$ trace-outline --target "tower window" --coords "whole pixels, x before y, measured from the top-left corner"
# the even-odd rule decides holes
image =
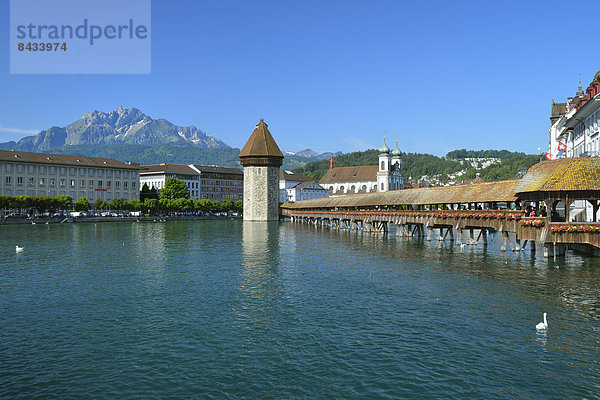
[[[385,161],[382,161],[381,164],[381,170],[385,170]]]

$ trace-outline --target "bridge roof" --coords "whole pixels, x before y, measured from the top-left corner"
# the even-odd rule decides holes
[[[518,179],[509,181],[489,182],[476,184],[440,187],[408,189],[384,192],[378,192],[300,201],[283,205],[284,208],[298,209],[315,208],[356,207],[395,205],[416,205],[475,202],[506,202],[515,201],[515,186],[519,183]]]
[[[598,191],[600,188],[600,158],[567,158],[555,160],[544,161],[532,166],[521,180],[515,189],[515,193],[542,192],[573,191]]]

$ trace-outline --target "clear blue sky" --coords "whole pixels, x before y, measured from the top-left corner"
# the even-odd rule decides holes
[[[569,4],[563,1],[329,1],[246,1],[152,1],[152,73],[148,75],[9,75],[9,1],[0,1],[0,41],[0,141],[14,140],[52,126],[65,126],[91,110],[111,111],[119,106],[138,108],[153,118],[165,118],[178,125],[194,125],[234,147],[242,147],[260,118],[264,118],[282,150],[351,151],[379,147],[385,132],[389,145],[398,139],[402,151],[442,155],[452,149],[506,149],[534,153],[547,146],[551,100],[562,101],[576,92],[580,72],[585,87],[600,68],[597,27],[600,4],[597,0]]]

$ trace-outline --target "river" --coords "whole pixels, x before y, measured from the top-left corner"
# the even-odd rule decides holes
[[[239,221],[177,221],[159,222],[0,226],[0,328],[0,398],[316,398],[531,399],[600,398],[600,260],[571,254],[556,261],[522,252],[499,252],[500,234],[490,236],[490,244],[460,248],[450,243],[303,226],[290,223],[251,223]],[[548,332],[535,332],[544,312],[548,312]],[[16,244],[25,248],[16,254]]]

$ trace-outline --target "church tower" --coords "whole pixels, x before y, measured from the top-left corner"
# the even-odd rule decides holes
[[[261,119],[239,155],[240,162],[244,169],[243,221],[277,221],[279,217],[279,170],[284,157],[269,131],[266,123]]]
[[[404,183],[402,173],[402,165],[401,152],[398,146],[398,142],[396,140],[396,146],[391,152],[391,165],[390,186],[390,190],[400,190],[404,188]]]
[[[377,174],[377,192],[385,192],[390,190],[389,183],[390,185],[390,169],[391,165],[390,158],[390,151],[388,147],[385,143],[385,137],[383,146],[379,150],[379,168]]]

